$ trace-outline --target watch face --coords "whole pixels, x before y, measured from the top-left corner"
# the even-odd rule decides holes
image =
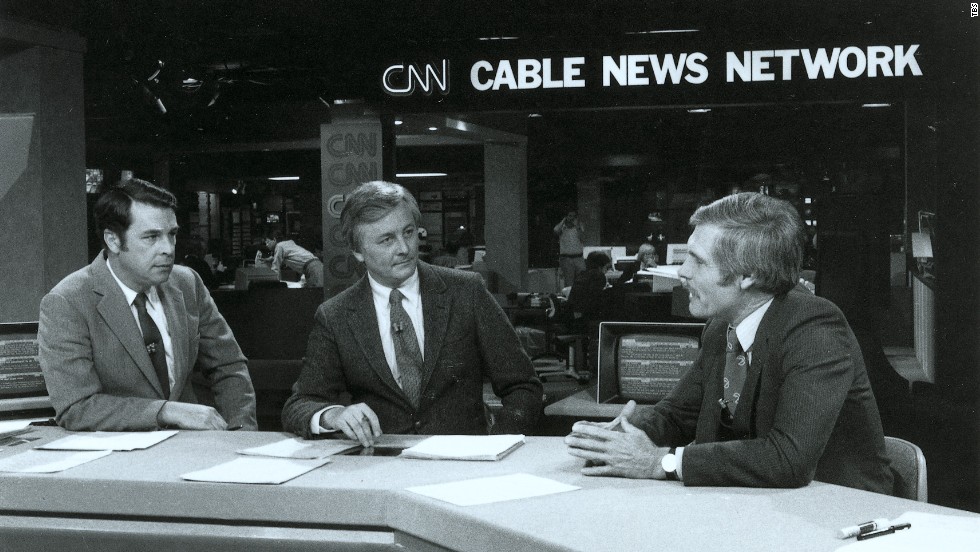
[[[675,454],[667,454],[662,458],[661,465],[665,472],[672,473],[676,472],[677,464],[677,460]]]

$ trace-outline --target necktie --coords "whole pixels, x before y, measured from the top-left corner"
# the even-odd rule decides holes
[[[414,406],[418,406],[420,393],[423,359],[413,323],[402,305],[403,294],[395,288],[389,296],[390,320],[397,365],[403,390],[409,398]]]
[[[132,303],[136,306],[139,321],[143,336],[146,350],[153,365],[162,388],[165,399],[169,399],[170,391],[169,374],[166,359],[166,355],[161,334],[158,327],[148,313],[146,307],[147,297],[145,293],[139,293]]]
[[[748,365],[747,356],[741,347],[734,328],[729,326],[727,334],[726,361],[724,377],[724,398],[730,412],[734,415],[744,384]]]

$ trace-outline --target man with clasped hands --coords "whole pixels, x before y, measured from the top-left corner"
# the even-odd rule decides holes
[[[41,301],[39,327],[39,359],[58,424],[66,429],[114,431],[171,428],[210,430],[257,429],[255,397],[244,355],[200,276],[188,267],[175,265],[174,253],[177,233],[176,198],[168,191],[140,179],[127,179],[105,192],[94,207],[97,226],[106,247],[90,264],[63,279]],[[214,397],[214,407],[209,406],[192,379],[193,373]]]
[[[349,288],[319,306],[301,373],[282,411],[283,428],[305,438],[337,431],[369,448],[381,434],[471,434],[531,432],[542,414],[542,386],[508,319],[476,273],[433,266],[418,261],[418,228],[421,217],[416,201],[401,185],[377,181],[363,184],[346,196],[341,216],[341,230],[355,258],[365,265],[367,274]],[[483,400],[483,379],[489,379],[503,406],[489,427]]]
[[[667,397],[655,405],[639,407],[631,401],[611,424],[577,422],[566,439],[570,454],[586,460],[583,474],[681,480],[686,485],[777,487],[801,487],[814,480],[890,494],[893,481],[886,456],[880,419],[859,346],[841,311],[833,304],[797,286],[803,252],[805,232],[797,211],[789,203],[757,193],[740,193],[697,209],[690,221],[694,231],[688,242],[689,253],[678,274],[689,294],[691,314],[708,319],[698,359]]]

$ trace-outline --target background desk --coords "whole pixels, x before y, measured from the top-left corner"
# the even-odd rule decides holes
[[[377,457],[341,456],[324,466],[279,486],[198,483],[181,480],[178,475],[235,459],[237,449],[269,443],[289,435],[270,432],[182,432],[146,451],[120,452],[57,474],[0,474],[0,542],[5,552],[48,550],[96,551],[169,550],[219,552],[226,550],[439,550],[482,551],[761,550],[832,551],[844,543],[833,536],[839,528],[879,516],[893,518],[909,510],[978,517],[966,512],[820,483],[799,489],[693,488],[674,482],[587,477],[580,475],[581,461],[568,455],[560,437],[529,437],[526,444],[499,462],[440,462]],[[459,507],[405,491],[405,487],[520,472],[532,474],[582,487],[574,492],[479,506]],[[67,434],[58,428],[40,428],[33,433],[42,437],[34,446]],[[0,449],[0,458],[25,451],[29,444]]]

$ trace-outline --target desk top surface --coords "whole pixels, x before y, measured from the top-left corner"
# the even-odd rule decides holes
[[[567,454],[561,437],[528,437],[526,444],[498,462],[433,461],[386,457],[337,456],[322,467],[280,485],[244,485],[181,481],[180,474],[206,468],[237,458],[236,450],[277,441],[292,435],[274,432],[182,432],[147,450],[116,453],[56,474],[0,474],[0,510],[28,515],[62,513],[70,519],[103,515],[136,518],[178,517],[183,519],[232,520],[288,525],[311,524],[350,527],[388,527],[454,550],[710,550],[714,549],[830,551],[844,544],[834,536],[839,528],[877,517],[894,518],[907,511],[976,516],[970,513],[817,482],[800,489],[697,488],[674,482],[581,476],[581,461]],[[572,492],[463,508],[406,491],[406,487],[523,472],[582,487]],[[66,435],[60,428],[37,428],[33,434],[40,439],[30,444],[0,449],[3,458]]]

